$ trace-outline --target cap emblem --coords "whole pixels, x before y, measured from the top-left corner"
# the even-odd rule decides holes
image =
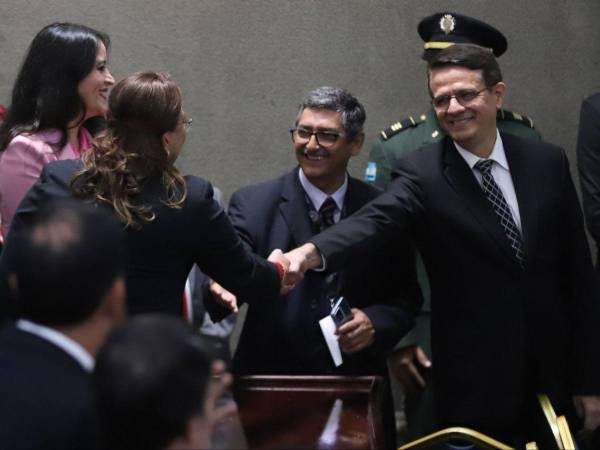
[[[446,14],[441,17],[439,24],[442,31],[446,34],[448,34],[454,31],[456,23],[455,18],[450,14]]]

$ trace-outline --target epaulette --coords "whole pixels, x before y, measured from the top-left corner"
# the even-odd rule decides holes
[[[532,119],[527,116],[514,112],[506,110],[500,109],[497,112],[497,119],[499,120],[512,121],[520,123],[533,129],[535,129]]]
[[[398,133],[404,130],[415,127],[426,120],[426,115],[422,114],[417,120],[411,116],[401,121],[393,123],[390,127],[380,131],[380,135],[382,140],[386,140]]]

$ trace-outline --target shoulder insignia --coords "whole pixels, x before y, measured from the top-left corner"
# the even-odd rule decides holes
[[[532,119],[527,116],[514,112],[506,110],[499,109],[497,113],[497,120],[512,121],[520,123],[533,129],[535,128]]]
[[[426,116],[427,115],[423,114],[416,119],[411,116],[401,121],[393,123],[390,127],[380,131],[380,135],[382,140],[386,140],[390,138],[396,134],[407,129],[415,127],[426,120]]]

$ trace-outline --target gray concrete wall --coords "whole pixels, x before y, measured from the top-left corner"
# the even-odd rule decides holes
[[[175,0],[169,1],[147,0],[0,0],[0,103],[7,104],[16,72],[32,36],[43,26],[53,21],[75,21],[107,31],[112,39],[109,64],[117,80],[138,69],[168,70],[183,89],[186,110],[195,120],[179,165],[187,172],[205,177],[223,189],[226,198],[240,186],[278,175],[295,163],[288,131],[301,98],[309,90],[324,83],[348,88],[366,105],[368,142],[376,138],[378,130],[403,117],[423,113],[429,103],[424,80],[424,65],[420,58],[422,44],[415,31],[420,18],[443,8],[481,18],[500,28],[508,38],[509,50],[500,60],[508,87],[507,108],[530,115],[546,139],[566,147],[573,165],[579,106],[584,97],[600,89],[600,0],[512,0],[412,1],[384,0]],[[351,166],[351,173],[362,177],[369,144]]]

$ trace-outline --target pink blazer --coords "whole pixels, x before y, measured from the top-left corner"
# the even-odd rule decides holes
[[[79,158],[80,154],[68,143],[58,152],[50,144],[59,142],[62,135],[59,130],[48,130],[32,134],[21,134],[14,138],[0,155],[0,216],[2,220],[2,230],[5,237],[16,209],[22,199],[38,178],[44,166],[52,161],[58,160]],[[80,149],[88,149],[91,144],[91,135],[82,127],[79,135]]]

